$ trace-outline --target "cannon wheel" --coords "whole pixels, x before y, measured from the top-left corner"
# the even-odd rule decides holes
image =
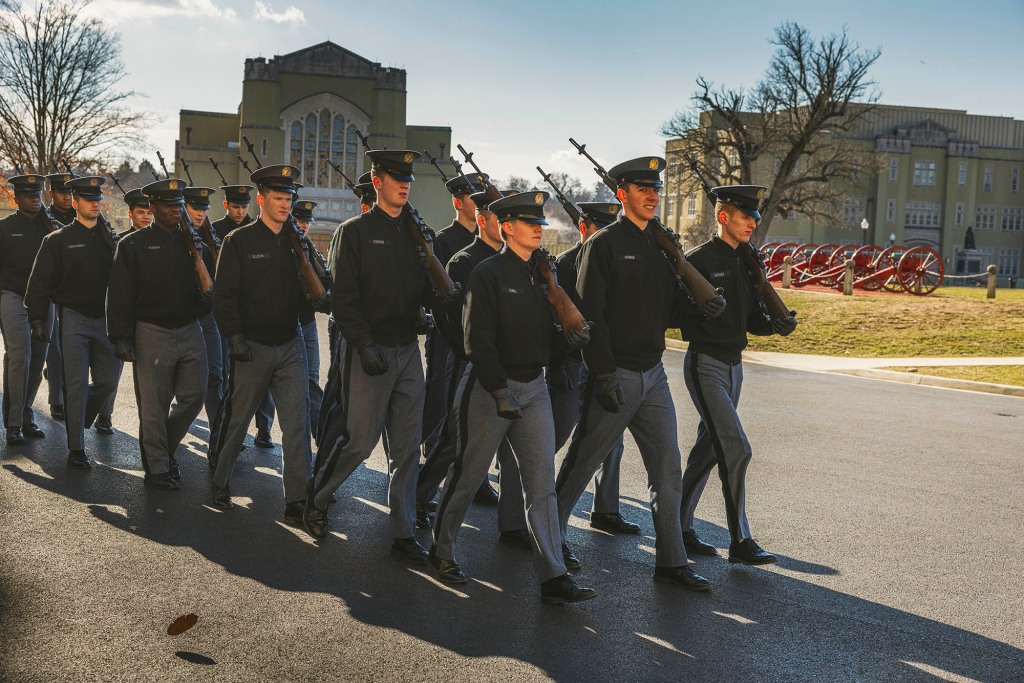
[[[794,263],[794,265],[799,267],[794,269],[791,284],[795,287],[802,287],[816,280],[816,275],[824,271],[828,266],[829,259],[832,253],[838,246],[834,244],[824,244],[814,248],[807,257],[805,261],[799,264]]]
[[[854,261],[854,281],[859,282],[862,289],[869,291],[874,291],[880,289],[882,285],[876,278],[870,277],[875,271],[881,255],[886,250],[876,245],[866,245],[857,249],[851,257]]]
[[[904,291],[917,296],[924,296],[932,293],[941,283],[944,277],[944,266],[941,256],[932,249],[925,247],[913,247],[905,252],[900,259],[897,268],[896,275]]]
[[[903,254],[907,251],[906,247],[902,245],[892,246],[884,250],[877,260],[873,280],[877,281],[883,289],[890,292],[899,293],[903,291],[902,286],[896,276],[896,272],[899,261]],[[888,273],[883,277],[878,273]]]
[[[851,258],[858,248],[856,245],[844,245],[835,247],[828,261],[827,269],[832,270],[844,264],[847,259]],[[821,279],[821,284],[838,289],[842,287],[842,276],[834,276]]]
[[[792,254],[794,250],[799,246],[795,243],[784,243],[776,246],[772,251],[770,255],[765,254],[765,262],[766,268],[769,273],[775,272],[783,267],[783,261],[786,256]]]

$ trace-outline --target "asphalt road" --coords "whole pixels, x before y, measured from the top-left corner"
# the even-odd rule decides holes
[[[89,433],[87,446],[100,465],[86,473],[67,469],[61,426],[43,418],[48,439],[5,450],[0,465],[0,675],[2,681],[363,681],[447,680],[502,681],[1024,681],[1024,556],[1018,533],[1024,507],[1024,400],[748,364],[741,413],[756,452],[748,474],[748,505],[754,536],[781,561],[766,569],[730,565],[723,557],[695,559],[695,568],[714,582],[711,593],[696,594],[652,583],[653,533],[642,466],[631,438],[623,463],[623,513],[644,526],[642,537],[614,537],[588,529],[589,493],[578,506],[569,539],[584,562],[581,580],[601,592],[597,600],[566,608],[541,605],[528,554],[498,544],[494,509],[473,507],[460,538],[460,560],[472,580],[456,591],[389,557],[384,459],[379,449],[342,489],[331,511],[332,536],[321,546],[281,523],[280,450],[246,449],[231,486],[240,506],[226,514],[208,507],[209,478],[204,457],[205,423],[199,422],[179,455],[185,482],[180,492],[156,492],[142,486],[130,372],[122,382],[112,438]],[[721,494],[710,484],[698,512],[700,534],[723,549],[728,545]],[[677,407],[684,455],[697,422],[682,382],[681,352],[665,354]],[[166,635],[168,624],[188,612],[199,616],[196,626],[180,636]]]

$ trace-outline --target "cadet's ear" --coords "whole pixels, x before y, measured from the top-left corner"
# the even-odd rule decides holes
[[[479,229],[483,230],[485,226],[486,221],[483,215],[477,212],[476,218],[476,222]]]
[[[453,196],[452,200],[454,208],[458,211],[463,209],[463,201],[458,197]]]
[[[626,193],[625,187],[619,187],[616,191],[616,196],[620,203],[624,203],[625,199]]]

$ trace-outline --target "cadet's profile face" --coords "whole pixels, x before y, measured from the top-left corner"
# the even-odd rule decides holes
[[[278,223],[284,223],[287,219],[291,211],[294,195],[288,192],[283,192],[271,190],[267,190],[265,194],[263,193],[257,195],[258,203],[261,209],[261,215],[273,222]]]
[[[478,211],[478,217],[477,224],[480,229],[481,235],[491,246],[500,245],[502,240],[501,235],[501,227],[496,215],[489,211]]]
[[[617,191],[617,196],[630,217],[646,222],[651,220],[655,217],[660,201],[660,189],[628,183]]]
[[[241,223],[247,214],[248,208],[248,204],[242,204],[231,202],[223,202],[228,216],[234,223]]]
[[[72,208],[72,193],[68,191],[58,190],[51,190],[50,195],[52,202],[52,207],[57,210],[65,212]]]
[[[407,203],[411,185],[410,181],[401,181],[396,179],[386,172],[373,177],[373,183],[377,193],[377,203],[384,208],[402,208]]]
[[[543,229],[541,225],[530,223],[517,219],[512,219],[501,224],[501,228],[506,241],[511,248],[523,251],[527,251],[531,253],[540,246]]]
[[[40,194],[25,194],[20,192],[15,194],[15,200],[18,210],[24,214],[33,215],[37,214],[40,210],[42,205]]]
[[[72,203],[78,215],[83,218],[91,221],[97,219],[100,213],[100,208],[101,200],[97,199],[90,199],[83,197],[74,197]]]
[[[303,234],[307,234],[310,226],[310,222],[305,220],[295,219],[295,223],[301,230]]]
[[[453,198],[453,204],[456,210],[470,216],[474,215],[476,208],[476,204],[468,194],[464,194]]]
[[[129,210],[129,216],[132,226],[136,229],[141,229],[148,226],[153,222],[154,218],[152,209],[147,207],[138,206]]]
[[[170,227],[177,226],[181,219],[182,206],[178,205],[166,204],[162,202],[151,202],[152,213],[157,223],[163,226]]]
[[[752,233],[756,227],[757,222],[754,218],[739,210],[723,210],[719,212],[718,218],[720,225],[720,238],[734,248],[740,244],[749,242]]]
[[[196,208],[186,203],[185,208],[193,224],[197,226],[201,224],[206,218],[209,210]]]
[[[581,242],[584,242],[599,230],[598,226],[595,222],[582,219],[579,228],[581,235]]]

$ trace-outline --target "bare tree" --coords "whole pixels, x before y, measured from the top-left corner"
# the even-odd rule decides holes
[[[879,167],[876,155],[845,143],[845,137],[872,115],[880,94],[867,72],[880,55],[880,49],[864,50],[843,31],[814,41],[806,29],[791,21],[778,27],[771,42],[777,48],[762,79],[749,89],[718,87],[701,76],[697,80],[698,89],[691,97],[691,107],[664,123],[659,132],[673,139],[668,146],[669,164],[680,165],[681,191],[699,192],[699,186],[685,165],[683,153],[693,157],[712,184],[768,184],[769,191],[761,206],[762,219],[754,235],[754,241],[761,244],[776,214],[784,218],[795,212],[838,221],[845,192]],[[767,177],[753,178],[753,168],[760,159],[759,170],[768,169]]]
[[[57,159],[75,159],[79,166],[107,163],[119,157],[126,149],[144,146],[144,127],[152,118],[149,114],[130,110],[127,101],[137,93],[117,89],[126,72],[121,58],[120,37],[98,19],[89,17],[83,12],[92,0],[46,0],[23,4],[14,0],[0,0],[0,160],[18,162],[39,172],[46,172]]]

